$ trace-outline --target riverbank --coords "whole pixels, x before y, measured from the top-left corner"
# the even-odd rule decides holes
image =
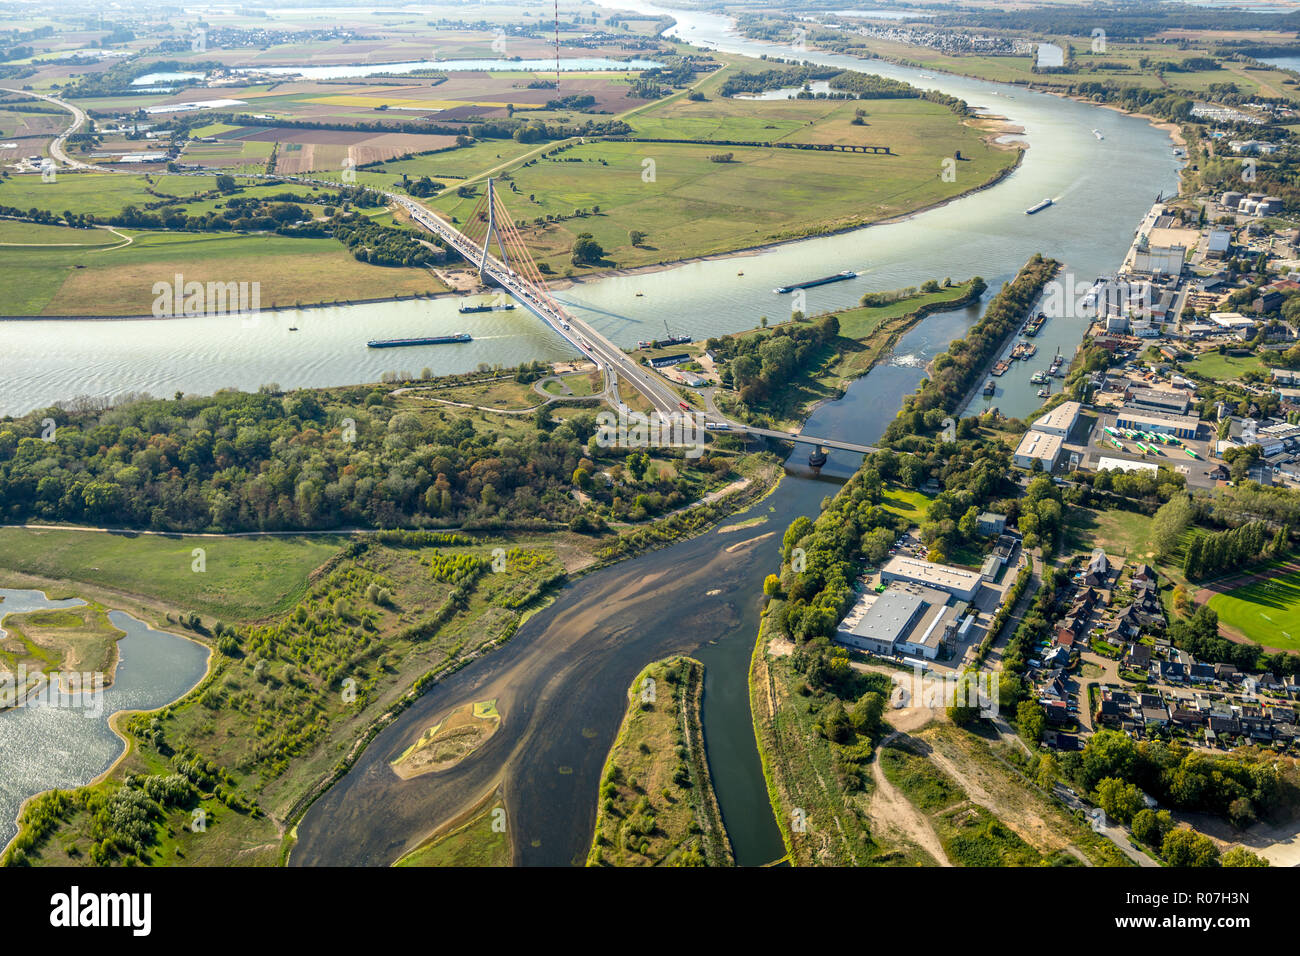
[[[792,321],[767,329],[754,329],[728,336],[723,341],[784,334],[798,336],[815,328],[817,323],[834,317],[839,331],[836,337],[822,346],[812,359],[813,366],[799,371],[775,391],[780,397],[780,407],[769,403],[737,408],[735,393],[727,392],[719,409],[755,424],[763,424],[759,419],[774,418],[769,424],[778,430],[797,431],[821,405],[842,399],[851,383],[869,373],[882,359],[886,358],[902,336],[924,319],[937,313],[960,310],[980,299],[987,286],[977,277],[929,292],[916,291],[896,301],[880,305],[864,305],[812,317],[801,322]]]
[[[612,269],[549,281],[548,288],[554,291],[561,291],[601,280],[651,274],[690,264],[740,259],[758,256],[775,250],[792,247],[798,244],[910,221],[926,213],[946,207],[963,199],[996,186],[1017,170],[1023,161],[1024,149],[1019,149],[1016,161],[1012,166],[1006,167],[988,181],[965,192],[888,218],[846,226],[818,233],[787,238],[739,248],[726,252],[666,261],[656,264],[623,269]]]

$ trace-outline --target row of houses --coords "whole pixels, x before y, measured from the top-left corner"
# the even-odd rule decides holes
[[[1253,744],[1291,750],[1300,740],[1300,718],[1288,701],[1260,702],[1232,699],[1224,695],[1204,692],[1184,697],[1167,696],[1155,689],[1144,692],[1105,688],[1094,716],[1097,725],[1126,731],[1136,736],[1188,736],[1201,740],[1208,746],[1231,747]]]

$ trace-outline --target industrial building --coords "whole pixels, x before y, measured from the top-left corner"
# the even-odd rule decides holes
[[[1164,389],[1155,389],[1136,387],[1129,387],[1125,393],[1126,405],[1135,409],[1142,409],[1178,415],[1186,415],[1190,406],[1190,400],[1186,393]]]
[[[952,595],[963,601],[971,601],[984,580],[979,572],[935,563],[903,555],[898,555],[891,558],[882,568],[880,577],[883,582],[907,582],[920,585],[926,588],[934,588]]]
[[[1049,434],[1032,428],[1022,438],[1013,456],[1013,461],[1016,466],[1032,470],[1036,460],[1045,472],[1050,472],[1056,467],[1062,451],[1063,438],[1059,435]]]
[[[837,629],[836,639],[839,643],[883,657],[890,657],[899,654],[933,660],[946,656],[958,631],[959,620],[965,606],[949,604],[949,595],[941,590],[921,586],[913,590],[890,589],[879,595],[869,593],[862,595]]]
[[[1136,408],[1126,405],[1118,411],[1116,418],[1116,428],[1172,435],[1181,439],[1195,439],[1199,425],[1199,418],[1193,415],[1181,415]]]
[[[1224,229],[1212,229],[1209,233],[1207,241],[1207,257],[1211,259],[1222,259],[1227,258],[1232,245],[1231,233]],[[1224,194],[1228,196],[1233,194]]]
[[[1050,435],[1054,435],[1064,438],[1068,437],[1076,422],[1082,407],[1080,402],[1074,401],[1066,401],[1057,406],[1033,423],[1033,430]]]
[[[1186,247],[1178,245],[1152,246],[1136,249],[1132,264],[1132,272],[1147,275],[1181,275],[1187,252]]]

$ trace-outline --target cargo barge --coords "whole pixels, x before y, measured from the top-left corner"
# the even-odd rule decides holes
[[[1033,215],[1053,205],[1053,200],[1049,198],[1046,198],[1025,210],[1025,215]]]
[[[803,282],[779,287],[773,290],[777,294],[786,294],[801,289],[807,289],[831,283],[849,280],[857,277],[857,273],[852,270],[845,270],[837,274]]]
[[[1032,337],[1037,335],[1046,321],[1046,314],[1040,311],[1026,323],[1022,330],[1022,334]]]
[[[377,340],[371,340],[367,342],[367,348],[387,348],[457,343],[463,343],[473,341],[469,333],[458,333],[453,335]]]
[[[497,311],[507,311],[512,310],[516,307],[514,303],[508,303],[499,305],[491,304],[460,305],[458,309],[459,313],[466,314],[479,313]]]
[[[991,371],[993,376],[1000,376],[1010,369],[1011,365],[1010,361],[1006,359],[999,359],[994,365]]]

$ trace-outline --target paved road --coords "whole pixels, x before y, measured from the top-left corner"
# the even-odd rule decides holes
[[[72,104],[49,95],[13,88],[0,88],[3,91],[41,99],[70,111],[73,115],[73,122],[71,126],[52,141],[49,148],[52,159],[68,168],[97,171],[104,171],[98,167],[68,157],[62,148],[69,136],[78,131],[88,121],[84,111]]]

